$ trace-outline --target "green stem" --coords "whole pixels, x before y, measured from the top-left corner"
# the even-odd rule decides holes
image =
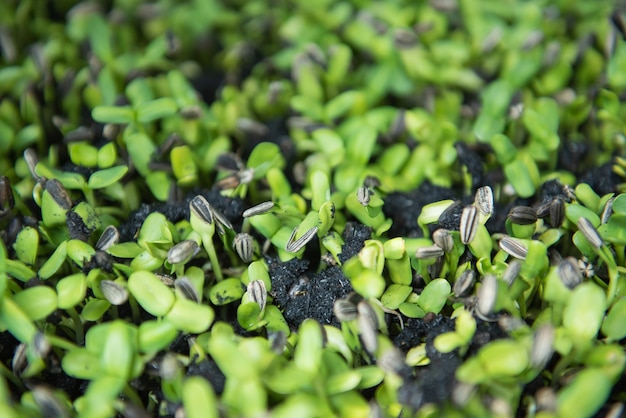
[[[139,324],[141,322],[140,319],[140,315],[139,308],[135,299],[132,296],[128,299],[131,309],[133,321],[135,324]]]
[[[617,287],[619,275],[615,261],[612,256],[610,251],[606,245],[603,245],[598,252],[603,261],[606,263],[609,275],[609,280],[607,292],[607,301],[609,307],[614,299],[617,292]]]
[[[219,263],[215,249],[213,244],[212,237],[205,235],[203,235],[202,239],[204,247],[207,252],[209,256],[210,261],[217,280],[218,282],[223,280],[223,277]]]
[[[6,367],[4,363],[0,362],[0,375],[4,376],[5,378],[9,380],[22,391],[26,391],[26,389],[22,381],[10,370]]]
[[[77,345],[82,345],[84,342],[84,330],[82,321],[80,317],[74,308],[69,308],[65,310],[70,316],[74,324],[75,338]]]

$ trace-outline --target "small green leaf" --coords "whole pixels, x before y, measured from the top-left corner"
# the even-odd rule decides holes
[[[618,214],[613,214],[609,219],[607,223],[599,226],[598,231],[604,240],[611,242],[618,245],[626,245],[626,216]]]
[[[92,298],[86,303],[81,312],[81,318],[85,321],[89,321],[93,322],[98,321],[111,306],[111,304],[107,301],[102,299]]]
[[[169,312],[175,302],[175,297],[173,291],[164,284],[153,273],[145,271],[136,271],[128,279],[127,287],[129,291],[141,306],[149,313],[155,316],[163,316]]]
[[[609,311],[601,327],[602,333],[611,341],[615,341],[623,339],[626,335],[626,321],[623,320],[626,318],[626,298],[622,297],[615,302]]]
[[[579,204],[573,203],[566,206],[566,216],[569,221],[576,225],[581,217],[587,218],[592,224],[596,229],[600,224],[601,222],[599,217],[593,210]]]
[[[384,278],[376,272],[368,269],[363,269],[362,271],[355,275],[355,277],[351,277],[351,284],[355,291],[365,298],[380,298],[385,289],[386,284]]]
[[[141,175],[145,177],[152,172],[148,167],[151,158],[156,148],[149,136],[142,132],[137,132],[126,134],[127,130],[124,133],[124,139],[127,150],[134,166]]]
[[[395,284],[395,283],[388,286],[381,298],[382,304],[388,309],[397,309],[407,298],[413,290],[411,286],[405,285]]]
[[[563,313],[563,325],[575,341],[575,343],[585,344],[590,343],[594,340],[603,320],[606,307],[606,297],[604,291],[592,282],[587,282],[581,284],[574,289]]]
[[[418,301],[418,305],[426,312],[439,313],[445,304],[451,292],[451,288],[450,284],[447,280],[440,278],[432,280],[424,289],[420,295]]]
[[[172,324],[179,330],[194,334],[199,334],[206,331],[213,322],[215,315],[213,309],[206,305],[202,305],[187,299],[177,299],[173,305],[170,311],[166,314],[164,319]]]
[[[184,145],[186,146],[178,146],[173,148],[170,153],[170,157],[173,173],[181,186],[188,186],[194,184],[197,180],[198,170],[191,147]]]
[[[256,329],[263,324],[260,320],[261,316],[261,309],[258,303],[254,302],[248,302],[240,304],[237,308],[237,318],[238,322],[244,329],[248,330],[252,330]]]
[[[616,214],[625,215],[626,217],[626,193],[625,193],[618,195],[615,199],[612,204],[612,211]]]
[[[115,257],[124,258],[134,258],[144,251],[140,245],[135,242],[126,242],[122,243],[116,244],[108,248],[106,252]]]
[[[322,359],[322,349],[323,345],[322,328],[314,319],[306,319],[301,325],[298,331],[299,338],[294,355],[294,364],[300,369],[306,372],[317,373],[320,367]]]
[[[572,381],[557,394],[558,415],[564,417],[580,417],[593,416],[606,402],[610,394],[613,384],[606,374],[600,370],[595,368],[586,368],[576,375]]]
[[[128,171],[128,166],[116,166],[109,168],[105,169],[94,172],[89,178],[88,183],[89,188],[94,189],[100,189],[108,186],[120,180]]]
[[[240,299],[245,291],[239,278],[229,278],[219,282],[212,286],[209,292],[209,298],[212,303],[217,306],[222,306]]]
[[[529,162],[521,158],[517,158],[504,166],[504,172],[508,181],[510,182],[519,196],[522,197],[527,198],[531,196],[535,193],[536,187],[534,180],[535,174],[538,174],[536,165],[533,161]]]
[[[96,106],[92,111],[92,116],[95,121],[102,123],[127,124],[132,122],[134,118],[134,113],[133,109],[129,106]]]
[[[4,298],[4,299],[0,308],[0,329],[7,330],[19,341],[23,343],[31,343],[37,331],[37,329],[26,313],[20,308],[16,302],[9,298]]]
[[[168,97],[164,97],[139,104],[136,110],[138,122],[143,123],[151,122],[151,121],[163,118],[174,114],[178,111],[178,107],[175,101]]]
[[[247,167],[254,170],[254,178],[257,179],[264,177],[268,170],[273,167],[282,169],[285,165],[285,160],[277,144],[269,142],[261,142],[253,149],[247,162]]]
[[[406,316],[410,318],[423,318],[427,313],[418,305],[414,303],[409,303],[405,302],[405,303],[400,304],[399,308],[398,308],[401,313]]]
[[[218,418],[220,415],[218,411],[218,403],[214,392],[207,380],[199,376],[190,376],[183,381],[182,400],[186,418]]]
[[[66,352],[62,360],[62,369],[67,375],[75,378],[89,380],[94,379],[101,375],[99,357],[95,354],[90,352],[86,349],[81,347],[77,347]]]
[[[67,241],[62,241],[58,246],[54,252],[46,261],[40,268],[38,273],[40,278],[45,280],[49,278],[57,272],[61,267],[65,261],[67,256]]]
[[[141,322],[138,329],[138,342],[140,351],[144,353],[155,353],[165,348],[175,339],[178,334],[178,330],[176,328],[171,322],[162,320],[159,321],[153,320]]]
[[[102,348],[100,363],[101,370],[106,374],[123,378],[128,378],[131,372],[134,355],[135,344],[129,329],[130,325],[120,320],[116,320],[108,323],[108,332]]]
[[[36,260],[39,243],[39,234],[36,228],[25,226],[18,234],[15,242],[13,246],[17,258],[26,265],[33,265]]]
[[[347,392],[354,389],[358,386],[361,381],[361,375],[355,370],[347,370],[347,371],[340,373],[332,375],[325,383],[326,392],[330,395]]]
[[[498,340],[490,343],[482,348],[479,353],[478,357],[488,375],[493,378],[513,377],[522,373],[529,365],[529,355],[526,348],[517,342],[512,340]]]
[[[38,285],[22,290],[13,296],[14,301],[18,306],[31,320],[36,321],[45,319],[45,318],[57,309],[57,295],[53,289],[44,285]]]
[[[86,276],[82,273],[77,273],[61,279],[57,284],[56,287],[58,298],[58,307],[61,309],[66,309],[71,308],[84,300],[87,289],[87,283]]]

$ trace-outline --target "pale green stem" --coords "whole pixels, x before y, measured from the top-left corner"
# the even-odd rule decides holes
[[[223,276],[221,270],[216,252],[213,244],[212,237],[205,234],[203,234],[202,239],[204,247],[208,254],[217,281],[223,280]]]

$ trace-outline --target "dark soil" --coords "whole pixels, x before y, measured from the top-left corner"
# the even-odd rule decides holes
[[[617,185],[625,181],[613,171],[612,167],[615,161],[611,161],[601,166],[591,169],[581,176],[579,183],[588,183],[596,193],[601,196],[610,193],[617,192]]]
[[[205,197],[210,204],[227,218],[232,223],[235,230],[240,230],[242,222],[242,214],[244,210],[244,203],[242,199],[224,196],[217,190],[209,190],[191,192],[180,202],[159,202],[147,204],[143,204],[129,216],[127,222],[119,226],[120,238],[120,242],[134,241],[136,232],[141,228],[144,221],[148,215],[154,212],[160,212],[170,221],[175,223],[181,220],[189,218],[189,201],[199,194]]]
[[[352,291],[350,281],[343,273],[340,266],[331,266],[319,272],[312,271],[311,265],[319,262],[319,260],[293,259],[283,263],[276,258],[267,258],[272,285],[271,295],[282,311],[285,318],[291,329],[296,330],[305,319],[312,318],[324,325],[340,326],[339,321],[334,317],[333,306],[336,299],[344,297]],[[342,254],[338,257],[343,262],[357,254],[363,246],[365,240],[370,238],[371,230],[364,225],[350,222],[346,226],[343,234],[344,244]],[[308,245],[320,245],[317,243],[311,243]]]
[[[426,403],[435,403],[439,404],[448,400],[455,382],[455,371],[463,363],[463,358],[459,355],[458,350],[448,353],[441,353],[434,348],[434,339],[440,334],[454,330],[454,319],[440,315],[428,314],[422,319],[409,318],[403,330],[394,338],[393,343],[405,353],[410,349],[422,343],[426,343],[426,354],[430,360],[430,364],[413,368],[410,373],[403,377],[404,383],[397,393],[399,402],[411,409],[416,410]],[[469,348],[466,357],[475,355],[481,347],[493,340],[505,337],[506,333],[494,322],[486,322],[476,318],[477,329]]]
[[[459,198],[453,190],[447,188],[434,185],[428,181],[424,181],[419,187],[412,191],[404,193],[400,192],[393,192],[386,196],[384,200],[383,212],[385,216],[393,220],[393,224],[387,234],[389,238],[397,237],[401,236],[411,238],[423,236],[422,230],[417,223],[417,219],[425,205],[442,200]]]

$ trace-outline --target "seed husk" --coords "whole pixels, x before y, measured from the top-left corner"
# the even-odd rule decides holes
[[[599,249],[603,246],[603,241],[597,230],[593,225],[588,219],[584,217],[580,217],[577,223],[579,229],[586,239],[594,248]]]
[[[220,211],[215,208],[211,206],[210,209],[213,216],[217,221],[216,225],[218,231],[222,236],[225,232],[224,228],[228,229],[229,230],[233,230],[233,227],[231,223]]]
[[[372,175],[367,175],[369,176],[366,176],[363,182],[364,186],[370,189],[374,189],[380,186],[381,185],[380,181],[377,177]]]
[[[55,179],[51,179],[46,181],[44,185],[45,190],[46,190],[60,207],[68,211],[72,206],[72,202],[67,191],[60,181]]]
[[[244,133],[258,137],[263,137],[268,135],[269,131],[268,127],[262,123],[252,119],[248,118],[241,117],[236,120],[236,128]]]
[[[398,348],[394,346],[390,346],[382,353],[379,358],[377,363],[379,367],[388,373],[392,373],[403,376],[408,367],[405,362],[405,356]]]
[[[345,299],[336,299],[333,307],[333,311],[337,319],[341,322],[346,322],[351,321],[357,318],[358,314],[357,306],[349,300]]]
[[[357,199],[362,206],[368,206],[370,201],[370,196],[371,196],[369,188],[365,186],[362,186],[357,189]]]
[[[489,215],[493,214],[494,206],[494,201],[493,192],[490,186],[485,186],[478,188],[475,194],[475,202],[479,209],[483,214]]]
[[[128,300],[129,294],[128,290],[124,287],[117,283],[113,281],[107,280],[102,280],[100,283],[100,288],[106,300],[112,304],[117,306],[122,305]]]
[[[481,285],[477,292],[477,309],[479,313],[486,317],[493,313],[495,305],[497,294],[498,285],[496,277],[492,274],[488,274],[483,277]]]
[[[425,247],[421,247],[417,249],[415,254],[416,258],[420,259],[424,259],[435,258],[440,257],[444,255],[444,250],[440,247],[436,245]]]
[[[271,210],[275,205],[275,203],[271,201],[267,201],[256,205],[244,211],[242,215],[245,218],[262,214],[267,212]]]
[[[179,290],[182,295],[187,299],[195,302],[200,304],[201,299],[196,288],[187,276],[183,276],[175,281],[174,284],[175,288]]]
[[[257,303],[262,311],[265,308],[267,300],[267,290],[265,284],[262,280],[252,280],[247,286],[247,291],[249,295],[250,299]]]
[[[572,257],[567,257],[559,263],[558,268],[558,275],[561,281],[567,288],[572,289],[579,285],[582,281],[582,275],[580,270],[578,266],[577,260]]]
[[[105,229],[98,240],[95,245],[95,249],[101,251],[106,251],[112,246],[118,243],[120,235],[118,229],[112,225],[108,225]]]
[[[199,246],[195,241],[191,240],[183,240],[172,247],[168,250],[167,259],[170,264],[174,264],[187,263],[192,257],[196,255],[199,250]]]
[[[213,217],[211,207],[206,199],[202,195],[197,195],[190,201],[189,205],[191,213],[198,217],[200,219],[207,224],[213,224]]]
[[[537,411],[544,411],[555,412],[557,409],[557,398],[556,394],[552,388],[548,387],[543,387],[538,390],[535,395],[535,400],[537,407]]]
[[[601,223],[605,225],[608,221],[613,212],[612,206],[615,199],[615,197],[610,197],[612,198],[608,199],[603,208],[603,210],[600,217],[601,219]]]
[[[14,196],[10,181],[8,177],[4,176],[0,176],[0,215],[12,209],[15,205]]]
[[[26,163],[28,169],[32,177],[38,182],[42,180],[42,179],[36,172],[35,168],[39,161],[36,152],[31,148],[29,148],[24,151],[23,156]]]
[[[507,267],[503,273],[502,280],[511,286],[520,273],[522,267],[522,263],[518,260],[513,260]]]
[[[468,269],[463,272],[455,282],[453,287],[453,291],[456,297],[462,297],[467,294],[473,285],[476,279],[476,273],[473,269]]]
[[[234,237],[233,242],[233,247],[242,261],[246,263],[250,263],[252,261],[254,253],[253,244],[253,238],[250,234],[246,233],[239,233]]]
[[[374,310],[368,302],[363,300],[357,304],[358,318],[357,318],[360,336],[365,350],[372,356],[378,348],[377,332],[378,328],[378,319]]]
[[[41,411],[43,417],[54,417],[63,418],[70,417],[70,413],[62,401],[58,399],[50,389],[42,385],[38,385],[31,390],[33,399]]]
[[[409,49],[417,44],[417,37],[414,32],[409,30],[400,28],[395,30],[393,34],[394,41],[394,45],[399,49]]]
[[[535,223],[538,219],[536,210],[530,207],[526,206],[514,206],[510,211],[508,215],[509,219],[514,223],[520,225],[531,225]]]
[[[245,165],[242,161],[240,157],[234,153],[230,152],[226,152],[219,155],[216,163],[216,167],[220,170],[230,171],[237,172],[245,168]]]
[[[294,253],[299,251],[301,249],[314,237],[318,230],[317,225],[304,233],[299,239],[295,240],[294,239],[297,232],[298,227],[294,228],[285,248],[286,251]]]
[[[604,418],[619,418],[624,416],[624,411],[625,407],[623,402],[617,402],[611,406]]]
[[[579,271],[583,277],[589,278],[594,276],[595,274],[595,270],[593,264],[585,257],[580,258],[582,259],[577,260],[577,263]]]
[[[454,247],[454,241],[451,233],[448,229],[440,228],[433,232],[432,237],[434,243],[438,246],[445,252],[450,252]]]
[[[173,353],[167,353],[162,359],[160,364],[159,369],[160,376],[166,381],[171,380],[175,378],[181,366],[179,361]]]
[[[436,278],[440,277],[441,274],[443,269],[444,263],[444,256],[440,256],[436,258],[435,262],[427,267],[427,269],[428,273],[431,278]]]
[[[469,383],[461,382],[455,382],[455,383],[452,389],[451,398],[452,402],[456,405],[460,407],[465,407],[472,396],[476,392],[477,386]]]
[[[543,369],[552,356],[553,351],[553,345],[555,334],[555,328],[550,324],[545,324],[538,328],[533,337],[533,342],[530,357],[530,362],[532,366],[538,369]]]
[[[179,111],[180,116],[184,119],[188,120],[192,120],[199,119],[202,115],[202,108],[196,105],[188,105],[190,106],[186,106]]]
[[[39,358],[46,358],[51,348],[50,343],[46,337],[44,333],[37,331],[33,339],[34,352],[36,353]]]
[[[474,205],[469,205],[464,208],[460,220],[460,236],[462,244],[467,244],[471,242],[474,238],[476,234],[478,226],[478,209]]]
[[[559,196],[551,201],[550,205],[549,214],[550,224],[553,228],[557,228],[562,224],[565,217],[565,203],[562,197]]]
[[[64,136],[63,140],[65,143],[69,143],[85,141],[92,141],[94,137],[93,131],[89,128],[84,126],[80,126],[74,130],[69,132]]]
[[[508,254],[518,259],[525,260],[528,251],[526,247],[522,243],[520,240],[508,236],[504,236],[499,242],[499,247]]]
[[[13,373],[19,377],[26,367],[27,361],[26,352],[27,348],[25,343],[20,343],[16,348],[13,356],[11,365]]]

